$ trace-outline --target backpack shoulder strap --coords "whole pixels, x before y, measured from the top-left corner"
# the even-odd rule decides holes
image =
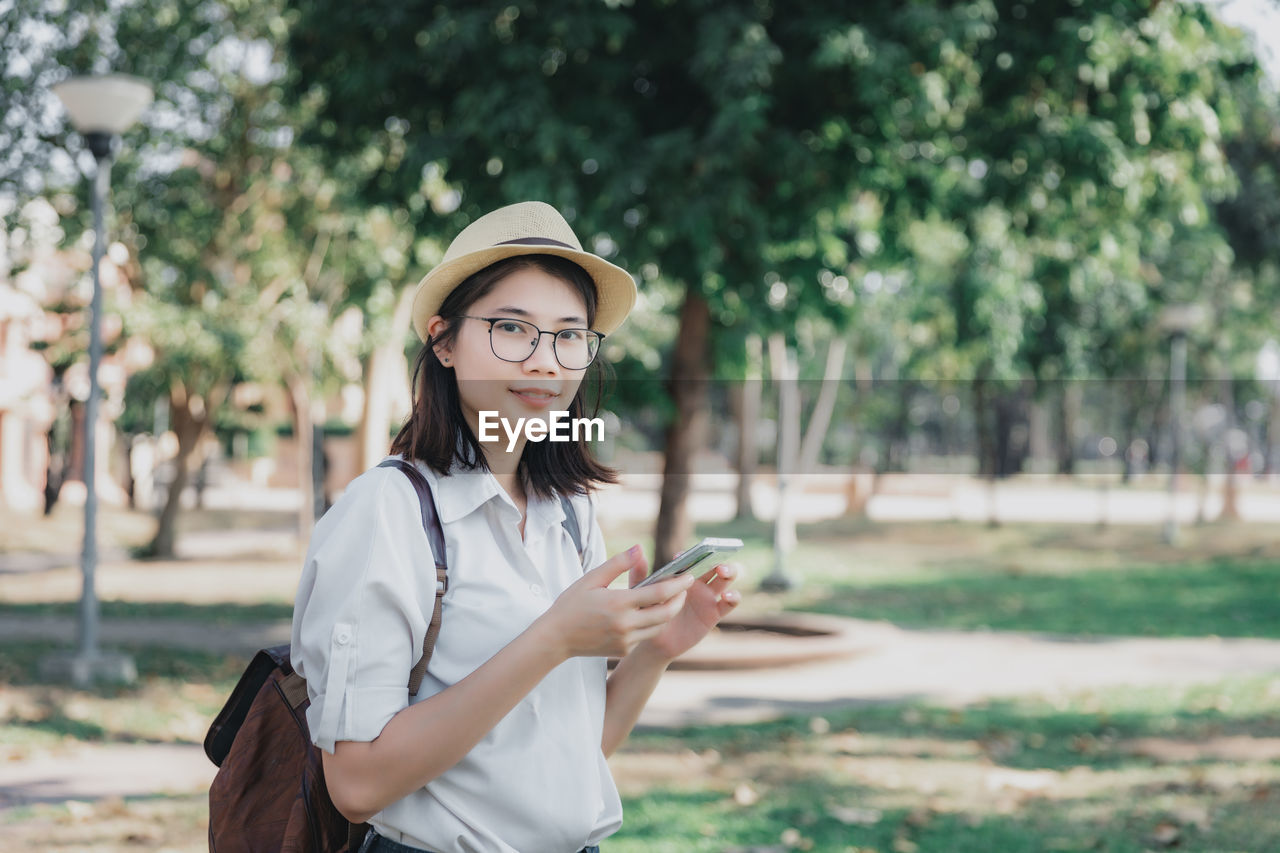
[[[559,495],[564,515],[562,525],[569,533],[579,555],[580,562],[584,562],[586,558],[585,545],[577,513],[570,500],[564,493]]]
[[[413,464],[401,459],[387,459],[376,467],[397,467],[407,476],[418,495],[423,526],[433,553],[437,578],[433,612],[424,640],[422,655],[411,671],[408,686],[409,696],[415,696],[420,688],[440,630],[442,619],[442,599],[448,587],[446,556],[443,531],[437,513],[431,488],[425,477]]]

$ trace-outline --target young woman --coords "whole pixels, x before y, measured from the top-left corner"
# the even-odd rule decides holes
[[[633,589],[649,570],[638,545],[608,558],[589,492],[615,475],[592,459],[586,442],[531,442],[498,429],[499,441],[481,441],[480,416],[548,420],[553,411],[585,416],[581,387],[604,336],[620,326],[635,301],[635,283],[627,272],[583,250],[569,226],[552,207],[529,201],[482,216],[461,232],[415,293],[414,327],[425,343],[416,365],[413,412],[391,449],[422,471],[432,488],[445,539],[450,582],[443,598],[442,625],[422,688],[412,697],[406,691],[409,672],[420,656],[436,594],[435,560],[423,528],[416,493],[403,471],[377,467],[356,478],[315,528],[296,599],[292,643],[293,666],[308,681],[310,733],[322,751],[326,783],[336,805],[351,821],[372,823],[365,851],[429,850],[440,853],[569,853],[591,849],[621,826],[622,808],[606,760],[630,732],[666,666],[696,643],[739,602],[734,564]],[[560,494],[568,497],[583,531],[583,556],[564,527]],[[608,655],[622,658],[611,675],[606,668]],[[627,573],[627,587],[609,585]]]

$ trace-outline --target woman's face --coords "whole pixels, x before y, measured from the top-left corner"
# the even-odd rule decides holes
[[[509,362],[496,356],[491,345],[490,324],[482,320],[458,318],[459,332],[447,350],[437,345],[436,355],[455,371],[462,409],[474,432],[478,433],[479,411],[495,411],[514,425],[518,418],[549,420],[552,411],[567,411],[587,371],[565,369],[554,356],[552,335],[540,335],[534,352],[523,362]],[[524,321],[548,332],[588,327],[586,305],[574,286],[536,267],[524,267],[509,274],[465,310],[466,317],[505,318]],[[428,334],[435,335],[444,329],[444,319],[437,315],[428,324]],[[501,324],[495,324],[494,335],[502,334]],[[506,437],[498,426],[504,448]]]

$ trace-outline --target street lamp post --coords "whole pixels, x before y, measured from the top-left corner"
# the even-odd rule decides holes
[[[90,384],[84,419],[84,536],[81,562],[82,592],[78,614],[78,640],[76,652],[49,657],[41,664],[46,677],[70,680],[79,687],[100,680],[133,682],[136,678],[136,667],[129,656],[103,653],[98,647],[99,607],[94,584],[97,560],[96,425],[100,390],[98,374],[102,355],[101,319],[102,305],[100,266],[105,248],[105,222],[104,209],[109,190],[113,142],[119,134],[132,125],[154,98],[151,87],[142,81],[122,74],[70,78],[52,88],[67,110],[73,126],[82,135],[96,162],[91,194],[95,238],[92,256],[93,288],[90,311],[89,372]]]

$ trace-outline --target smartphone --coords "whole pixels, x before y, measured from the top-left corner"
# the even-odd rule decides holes
[[[675,557],[667,564],[649,575],[635,587],[638,588],[668,578],[680,575],[704,564],[709,567],[718,564],[711,558],[736,552],[744,546],[742,540],[734,538],[704,538],[703,540]]]

